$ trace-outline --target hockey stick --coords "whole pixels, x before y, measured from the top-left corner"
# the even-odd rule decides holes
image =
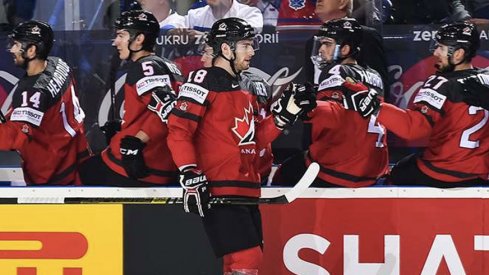
[[[182,204],[183,202],[182,197],[138,197],[134,198],[128,197],[114,197],[110,198],[98,197],[57,197],[53,196],[49,198],[37,197],[9,198],[0,198],[0,203],[35,204],[115,204],[164,204],[168,205],[175,204]],[[305,173],[296,185],[284,194],[276,197],[255,198],[233,197],[215,197],[211,198],[210,204],[215,205],[222,205],[226,204],[239,205],[275,204],[285,204],[293,202],[296,199],[313,183],[319,172],[319,165],[314,162],[310,164]]]

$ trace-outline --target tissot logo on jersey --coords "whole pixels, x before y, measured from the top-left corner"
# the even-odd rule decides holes
[[[239,138],[239,144],[237,145],[242,145],[255,144],[254,137],[255,132],[255,128],[253,116],[253,108],[250,103],[249,107],[244,110],[244,114],[242,118],[236,117],[235,120],[235,125],[232,129],[233,133]]]
[[[196,101],[201,104],[203,104],[209,92],[210,91],[200,86],[190,83],[186,83],[180,87],[179,95],[179,99],[181,97],[185,97],[190,98]]]
[[[30,123],[37,126],[40,126],[44,113],[38,110],[27,107],[18,107],[20,108],[15,108],[12,113],[11,118],[12,121],[21,121]]]
[[[437,109],[441,109],[443,105],[446,100],[446,96],[442,95],[434,90],[425,88],[419,91],[414,100],[414,103],[422,102],[423,101],[436,108]]]
[[[139,95],[141,95],[157,87],[171,86],[171,81],[169,76],[167,75],[155,75],[153,76],[148,76],[141,79],[136,83],[136,88],[138,96]]]
[[[322,81],[319,86],[318,90],[321,91],[325,89],[329,89],[335,87],[341,86],[344,82],[345,80],[339,75],[331,75],[331,76]]]

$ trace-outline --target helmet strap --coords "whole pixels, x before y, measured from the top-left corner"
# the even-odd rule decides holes
[[[229,62],[232,71],[239,79],[240,72],[237,71],[235,67],[236,54],[236,50],[235,43],[231,44],[227,44],[230,46],[232,53],[232,57],[230,58],[226,58],[222,53],[222,51],[219,52],[219,55],[224,59]]]
[[[462,64],[465,60],[465,56],[460,62],[456,63],[456,64],[452,62],[453,53],[458,49],[453,48],[455,47],[449,46],[448,49],[447,57],[448,61],[448,67],[444,70],[442,71],[446,72],[450,72],[454,71],[454,70],[456,66]]]
[[[130,37],[128,41],[128,47],[129,53],[128,60],[131,60],[133,53],[139,52],[143,50],[144,48],[144,46],[137,50],[132,50],[130,46],[135,40],[138,35],[142,33],[138,33],[134,35],[130,35]]]

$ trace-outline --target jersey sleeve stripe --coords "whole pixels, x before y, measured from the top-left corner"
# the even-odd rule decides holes
[[[172,114],[181,118],[188,119],[193,121],[198,122],[201,120],[201,117],[187,112],[182,111],[176,108],[174,108],[171,113]]]
[[[366,181],[376,180],[376,178],[368,177],[360,177],[353,175],[336,171],[327,168],[320,165],[320,171],[331,176],[353,182],[357,182]],[[310,155],[307,155],[308,159],[313,162],[317,162],[316,161],[312,159]]]
[[[147,167],[148,172],[152,175],[154,175],[164,177],[176,177],[178,173],[173,171],[160,170],[154,169]],[[109,148],[107,151],[107,155],[110,160],[114,163],[122,167],[122,162],[114,156]]]
[[[472,174],[455,171],[443,169],[438,167],[436,167],[428,161],[421,158],[419,158],[420,162],[421,160],[425,166],[431,170],[435,171],[435,172],[452,176],[458,178],[463,179],[472,178],[475,176],[479,176],[476,174]]]

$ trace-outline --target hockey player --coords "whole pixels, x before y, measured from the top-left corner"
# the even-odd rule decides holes
[[[312,162],[319,162],[321,170],[315,182],[316,187],[362,187],[375,184],[378,179],[386,174],[388,166],[388,152],[384,127],[378,123],[375,116],[371,116],[367,120],[353,112],[347,111],[344,107],[344,85],[353,85],[345,82],[348,78],[356,79],[380,93],[383,89],[382,79],[376,71],[370,68],[358,65],[356,59],[361,47],[362,35],[362,28],[356,20],[351,18],[343,18],[329,21],[321,26],[315,41],[312,59],[322,70],[317,94],[318,104],[317,108],[309,113],[304,125],[306,139],[311,141],[305,155],[293,157],[284,162],[277,173],[273,184],[287,184],[287,182],[298,180],[305,170],[306,165]]]
[[[267,81],[252,73],[247,71],[245,71],[240,73],[240,84],[243,89],[251,92],[255,96],[258,103],[256,113],[258,114],[257,119],[259,120],[264,119],[271,114],[270,111],[272,96],[272,91],[271,87]],[[273,161],[273,156],[271,143],[258,152],[259,160],[258,168],[263,184],[268,184],[268,178],[271,172]],[[199,45],[199,52],[202,54],[201,61],[204,67],[208,68],[212,66],[213,54],[213,48],[206,43],[207,39],[204,39],[201,45]]]
[[[123,12],[115,22],[116,36],[113,44],[116,48],[121,59],[128,61],[126,81],[123,88],[125,101],[121,129],[111,140],[110,144],[101,154],[90,159],[82,170],[83,184],[100,184],[124,186],[144,186],[158,184],[176,183],[177,169],[171,157],[166,140],[168,130],[166,125],[167,117],[176,100],[176,92],[182,80],[180,72],[174,64],[167,60],[154,55],[153,49],[159,32],[159,25],[155,18],[150,12],[136,10]]]
[[[251,199],[260,197],[260,178],[257,168],[257,153],[280,134],[280,129],[293,121],[300,114],[300,107],[285,100],[279,100],[275,113],[275,119],[270,116],[256,124],[257,101],[251,93],[240,86],[240,72],[249,68],[256,47],[253,28],[244,20],[232,17],[216,21],[210,31],[208,43],[213,49],[214,58],[212,67],[191,72],[186,83],[181,86],[177,104],[172,111],[168,122],[169,131],[168,140],[174,160],[181,172],[180,182],[184,189],[184,208],[186,212],[194,212],[203,216],[203,223],[215,253],[219,257],[223,257],[225,274],[257,274],[262,255],[262,231],[260,213],[257,206],[231,205],[216,205],[209,209],[208,197],[231,196],[247,197]]]
[[[489,172],[489,128],[487,124],[489,116],[487,101],[489,72],[485,69],[474,68],[471,61],[479,47],[479,34],[474,25],[469,23],[455,23],[442,26],[438,31],[435,37],[433,52],[437,73],[428,77],[414,99],[414,106],[407,110],[402,110],[391,104],[382,103],[377,118],[386,128],[402,138],[410,140],[425,138],[429,139],[427,147],[421,155],[411,155],[398,162],[392,169],[390,180],[395,185],[427,185],[435,187],[457,187],[484,184]],[[362,93],[364,98],[368,98],[368,93]],[[357,109],[362,115],[364,110]],[[376,98],[372,97],[369,101]]]
[[[27,21],[17,25],[11,34],[8,50],[12,55],[15,64],[25,70],[26,74],[19,81],[13,95],[11,108],[7,114],[7,121],[0,125],[0,150],[17,150],[20,154],[23,161],[22,166],[25,180],[28,185],[50,184],[55,185],[76,185],[80,183],[78,172],[78,165],[89,156],[90,152],[85,136],[83,123],[84,113],[79,104],[71,68],[61,58],[48,56],[53,45],[53,31],[49,25],[40,21]]]

